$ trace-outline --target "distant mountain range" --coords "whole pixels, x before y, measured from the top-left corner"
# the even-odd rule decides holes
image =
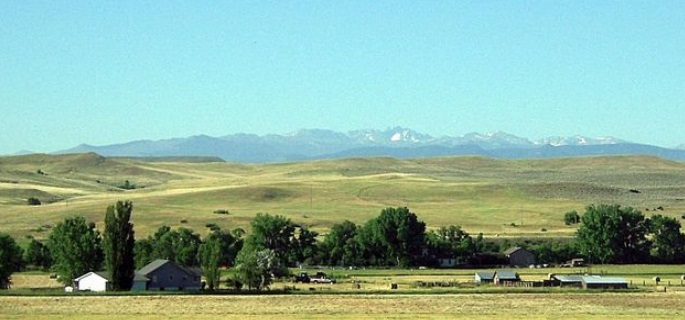
[[[204,135],[160,140],[143,140],[104,146],[81,145],[58,153],[70,153],[93,152],[106,156],[139,157],[170,157],[199,156],[218,157],[231,162],[255,163],[296,161],[353,157],[386,156],[402,158],[413,158],[456,155],[478,155],[499,158],[539,158],[608,155],[632,155],[636,154],[651,155],[673,160],[685,160],[685,145],[674,149],[632,143],[612,137],[592,138],[582,136],[564,137],[551,137],[535,141],[502,132],[488,134],[472,133],[456,137],[435,137],[405,128],[398,127],[385,130],[357,130],[346,133],[317,129],[300,130],[289,134],[281,135],[271,134],[262,136],[251,134],[237,134],[220,137],[212,137]]]

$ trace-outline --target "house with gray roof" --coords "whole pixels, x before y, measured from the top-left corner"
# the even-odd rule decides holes
[[[192,291],[196,291],[201,289],[201,272],[197,269],[188,268],[180,266],[170,260],[156,259],[136,272],[150,280],[146,284],[146,290],[159,291],[181,291],[185,290]]]

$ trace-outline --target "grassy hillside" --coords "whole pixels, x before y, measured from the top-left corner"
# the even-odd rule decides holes
[[[51,226],[70,215],[82,215],[101,226],[106,206],[117,201],[129,199],[134,202],[134,222],[138,236],[146,236],[162,225],[188,226],[204,234],[206,223],[213,223],[226,228],[247,227],[253,216],[260,212],[284,215],[323,233],[333,224],[346,219],[361,223],[375,216],[385,207],[407,206],[431,227],[452,224],[462,225],[468,232],[504,236],[530,235],[551,236],[571,235],[576,228],[563,225],[563,213],[570,210],[582,211],[586,205],[594,203],[617,203],[638,208],[648,215],[656,213],[680,217],[685,211],[685,164],[651,157],[600,157],[541,160],[499,160],[477,157],[456,157],[404,160],[385,158],[352,159],[278,164],[246,165],[217,162],[186,162],[182,159],[150,161],[120,158],[105,158],[95,154],[31,156],[0,157],[0,230],[18,237],[30,235],[40,238],[46,237]],[[38,197],[45,204],[34,207],[26,205],[29,197]],[[138,188],[132,191],[119,188],[127,179]],[[229,215],[213,214],[218,209],[229,210]]]

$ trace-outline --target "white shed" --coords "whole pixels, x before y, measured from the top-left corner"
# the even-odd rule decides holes
[[[107,290],[109,281],[107,276],[103,273],[93,272],[89,272],[75,279],[74,280],[75,284],[75,288],[80,291],[84,291],[103,292]]]

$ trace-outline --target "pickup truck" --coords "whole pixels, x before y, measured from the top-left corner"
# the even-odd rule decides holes
[[[331,283],[331,284],[336,282],[336,280],[328,277],[327,276],[324,272],[316,272],[316,274],[311,276],[309,276],[307,272],[300,272],[299,275],[295,276],[294,280],[295,282],[310,283],[317,283],[326,284]]]

